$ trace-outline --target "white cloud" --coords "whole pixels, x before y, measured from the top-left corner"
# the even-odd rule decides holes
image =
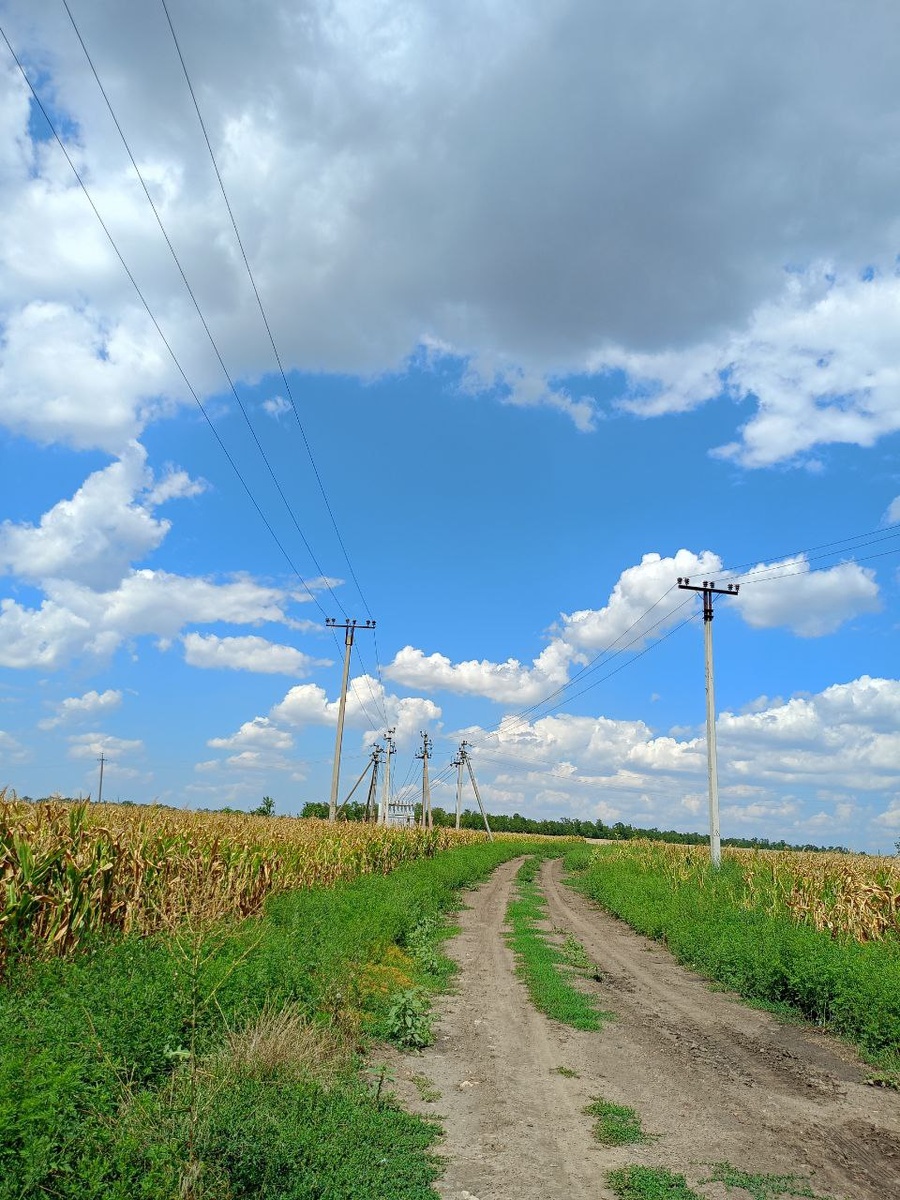
[[[420,650],[407,646],[400,650],[384,672],[387,678],[412,688],[443,689],[459,694],[484,696],[500,702],[526,704],[538,699],[565,681],[568,675],[568,664],[572,651],[557,640],[546,648],[529,669],[513,658],[502,664],[475,660],[454,664],[446,656],[436,653],[427,656]]]
[[[350,679],[345,718],[348,725],[364,728],[369,736],[382,733],[385,727],[379,720],[382,710],[387,717],[386,725],[395,727],[397,744],[406,745],[423,727],[435,728],[440,721],[441,709],[429,699],[420,697],[400,697],[386,693],[379,681],[367,675]],[[273,707],[269,715],[274,720],[296,728],[311,725],[336,725],[339,705],[339,700],[329,700],[324,689],[314,684],[302,684],[292,688],[281,702]]]
[[[5,731],[0,730],[0,763],[16,765],[28,762],[32,756],[31,751],[17,738]]]
[[[748,572],[738,597],[732,601],[745,621],[753,628],[785,627],[803,637],[816,637],[832,633],[846,621],[858,615],[880,611],[879,591],[873,571],[850,562],[814,572],[804,554],[772,564],[760,563]]]
[[[108,689],[101,693],[91,690],[79,697],[70,697],[62,700],[58,706],[56,716],[39,722],[39,728],[49,730],[74,721],[111,712],[119,708],[122,702],[122,691],[114,689]]]
[[[257,717],[243,724],[237,732],[229,737],[210,739],[207,744],[213,749],[231,749],[238,752],[249,751],[274,750],[281,751],[293,748],[293,738],[289,733],[276,727],[266,717]]]
[[[146,451],[136,443],[130,444],[117,462],[90,475],[70,500],[62,500],[45,513],[37,526],[5,521],[0,529],[0,570],[31,582],[62,578],[100,591],[115,587],[129,571],[132,561],[143,559],[160,545],[170,528],[170,521],[155,519],[151,508],[167,499],[196,494],[203,486],[182,472],[171,472],[155,485],[152,472],[146,466]]]
[[[864,676],[808,696],[798,696],[741,714],[723,712],[718,719],[719,779],[723,822],[766,836],[786,836],[798,842],[812,839],[816,829],[828,831],[830,840],[853,840],[865,822],[872,799],[900,788],[900,680]],[[495,789],[522,788],[533,800],[550,784],[560,798],[557,809],[600,800],[614,807],[617,819],[637,822],[642,812],[647,822],[683,828],[688,813],[695,826],[703,826],[706,803],[706,752],[704,736],[659,736],[643,722],[559,715],[526,722],[510,715],[493,734],[476,727],[459,732],[473,743],[472,756],[489,805]],[[822,802],[824,791],[836,796],[827,822],[803,816],[808,806]],[[894,807],[874,820],[876,825],[892,827]]]
[[[529,668],[514,658],[502,663],[474,660],[455,663],[440,653],[427,654],[407,644],[384,670],[386,677],[410,687],[482,696],[500,703],[527,706],[548,697],[569,680],[572,665],[584,667],[600,652],[609,663],[620,653],[632,653],[669,631],[691,614],[696,598],[676,588],[678,578],[727,580],[720,557],[710,551],[694,552],[682,548],[670,557],[651,552],[621,573],[604,607],[561,614],[550,642]],[[746,575],[740,594],[731,601],[745,621],[753,628],[785,627],[804,637],[829,634],[852,617],[881,608],[874,572],[850,562],[814,572],[802,554],[771,565],[761,563]]]
[[[277,395],[264,401],[262,405],[264,411],[269,415],[277,419],[285,415],[291,411],[291,404],[283,396]]]
[[[716,453],[753,469],[808,456],[818,446],[841,443],[870,447],[877,439],[900,428],[900,410],[896,402],[900,373],[893,333],[900,318],[900,274],[893,272],[864,281],[857,276],[836,276],[832,267],[817,266],[804,273],[790,273],[781,298],[762,304],[749,319],[745,328],[712,342],[677,351],[638,354],[614,351],[594,356],[594,370],[617,367],[628,372],[634,393],[622,406],[644,416],[689,411],[725,392],[735,399],[753,398],[757,409],[740,431],[739,439],[719,449]]]
[[[116,758],[127,757],[142,752],[144,745],[141,739],[125,739],[98,732],[93,732],[68,736],[69,757],[76,759],[98,758],[103,753],[106,757]]]
[[[258,636],[222,637],[189,633],[184,636],[185,660],[188,664],[199,668],[244,670],[258,673],[281,674],[300,676],[308,675],[313,668],[332,665],[329,660],[313,658],[290,646],[274,643]]]
[[[892,501],[887,510],[884,517],[884,523],[889,524],[900,523],[900,495]]]
[[[102,662],[128,639],[150,634],[164,640],[176,637],[186,624],[230,623],[256,625],[267,622],[290,624],[287,593],[279,589],[261,586],[245,576],[226,582],[147,569],[132,571],[113,591],[101,592],[69,581],[51,581],[44,584],[47,597],[38,608],[29,608],[10,599],[0,601],[0,665],[18,668],[38,667],[54,670],[77,657]]]
[[[900,164],[883,151],[894,139],[896,10],[882,4],[861,23],[849,7],[805,1],[711,8],[705,0],[608,8],[581,0],[564,6],[484,0],[434,7],[312,2],[301,20],[280,0],[255,6],[200,0],[175,15],[229,193],[287,366],[367,374],[399,367],[418,346],[454,354],[511,404],[550,404],[589,429],[595,404],[566,385],[566,374],[623,366],[658,393],[656,407],[687,408],[722,389],[754,398],[758,409],[727,453],[749,466],[784,460],[836,440],[865,445],[897,426],[895,336],[899,286],[893,273]],[[55,145],[28,138],[29,105],[22,81],[6,68],[1,74],[4,238],[0,301],[6,336],[0,391],[6,424],[31,437],[117,451],[155,415],[183,399],[180,384]],[[171,39],[158,13],[133,11],[116,23],[103,2],[78,14],[83,30],[205,310],[237,377],[254,378],[269,365],[269,350],[172,52]],[[6,23],[21,53],[39,64],[54,105],[78,131],[70,146],[138,279],[202,392],[216,382],[190,308],[66,22],[26,0],[12,0]],[[833,273],[792,271],[785,295],[783,265],[834,261]],[[853,272],[881,262],[885,272],[863,284]],[[817,54],[806,53],[813,22]]]

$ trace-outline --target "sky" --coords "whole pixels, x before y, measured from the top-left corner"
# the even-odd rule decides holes
[[[490,811],[703,831],[707,820],[703,630],[697,597],[676,587],[678,576],[741,583],[739,595],[717,600],[714,624],[721,833],[891,852],[900,834],[900,339],[900,83],[896,70],[900,9],[890,0],[597,3],[593,0],[462,0],[450,6],[398,0],[151,0],[137,7],[101,0],[0,4],[0,456],[0,783],[29,795],[97,795],[103,754],[105,799],[250,809],[271,795],[280,814],[328,798],[344,645],[325,620],[377,621],[355,637],[340,783],[345,796],[386,727],[396,728],[395,790],[414,797],[423,729],[433,738],[433,803],[454,805],[454,751],[464,737]]]

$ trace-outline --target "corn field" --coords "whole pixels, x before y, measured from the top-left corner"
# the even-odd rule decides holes
[[[847,938],[862,942],[900,939],[900,858],[828,852],[755,850],[723,848],[723,883],[734,888],[734,901],[746,909],[761,910],[773,915],[786,912],[796,922],[810,925],[837,938]],[[607,848],[603,853],[633,859],[644,869],[663,872],[673,886],[687,882],[702,888],[713,879],[707,848],[637,840]]]
[[[386,828],[359,823],[197,812],[159,807],[138,807],[50,801],[37,804],[16,801],[0,790],[0,967],[13,948],[59,955],[70,953],[91,935],[105,929],[144,934],[172,928],[189,919],[203,922],[229,917],[245,917],[259,912],[266,897],[278,891],[335,883],[369,873],[386,874],[403,863],[429,856],[442,849],[482,840],[484,835],[467,831]]]

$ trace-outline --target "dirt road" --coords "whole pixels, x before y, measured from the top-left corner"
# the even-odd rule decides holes
[[[564,886],[558,859],[544,864],[541,877],[555,929],[573,933],[603,972],[603,982],[586,984],[615,1016],[600,1033],[582,1033],[554,1023],[533,1010],[503,937],[504,916],[517,863],[504,864],[469,900],[449,950],[460,966],[456,993],[440,1000],[436,1044],[421,1055],[406,1055],[397,1064],[398,1090],[410,1109],[444,1119],[446,1170],[437,1190],[447,1200],[544,1200],[612,1197],[603,1182],[607,1171],[630,1162],[658,1165],[683,1173],[695,1187],[709,1173],[706,1165],[724,1160],[745,1171],[808,1176],[817,1192],[834,1200],[900,1200],[900,1094],[865,1085],[865,1070],[849,1050],[812,1029],[787,1024],[721,993],[677,965],[667,952]],[[596,1096],[637,1109],[651,1142],[613,1149],[597,1146],[584,1107]],[[697,1189],[710,1200],[723,1200],[728,1194],[722,1184],[704,1184]]]

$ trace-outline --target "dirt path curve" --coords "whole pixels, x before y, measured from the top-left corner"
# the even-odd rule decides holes
[[[504,916],[517,863],[504,864],[470,899],[449,950],[460,966],[456,993],[440,1001],[436,1044],[420,1056],[405,1056],[397,1063],[398,1091],[412,1110],[443,1117],[446,1172],[437,1189],[445,1200],[545,1200],[610,1197],[602,1182],[607,1171],[629,1162],[655,1164],[685,1173],[694,1184],[706,1175],[705,1164],[726,1160],[744,1171],[807,1174],[817,1191],[836,1200],[900,1200],[900,1095],[866,1086],[864,1070],[850,1052],[827,1037],[751,1009],[678,966],[668,953],[561,884],[561,863],[546,862],[541,877],[554,927],[574,934],[603,972],[603,983],[588,985],[615,1017],[600,1033],[578,1033],[535,1012],[513,970],[513,959],[503,937]],[[636,1108],[653,1142],[614,1150],[597,1146],[583,1109],[596,1096]],[[701,1189],[712,1200],[728,1196],[721,1184]],[[419,1091],[408,1081],[418,1075]],[[560,1066],[578,1077],[560,1075]]]

